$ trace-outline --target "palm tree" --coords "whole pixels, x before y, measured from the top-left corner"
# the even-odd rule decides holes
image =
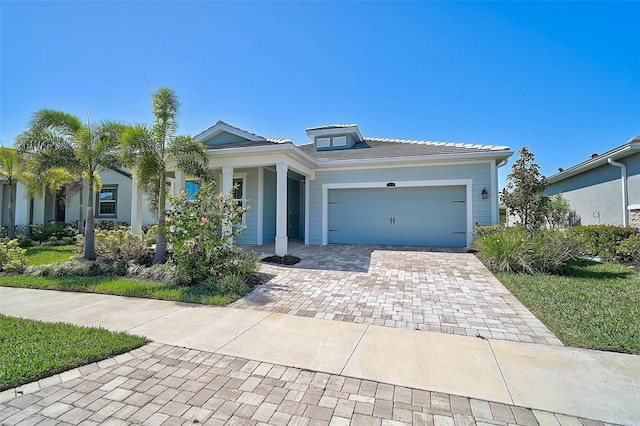
[[[124,132],[121,139],[122,151],[121,156],[124,161],[133,168],[138,183],[149,195],[151,199],[157,200],[157,211],[158,233],[154,263],[165,263],[167,254],[167,246],[164,227],[166,208],[166,175],[169,162],[175,163],[177,168],[192,176],[198,177],[206,181],[210,180],[212,174],[208,168],[208,159],[205,148],[201,141],[189,136],[176,136],[177,125],[177,118],[180,108],[179,99],[174,91],[166,87],[162,87],[152,94],[154,123],[150,126],[140,124],[128,127]]]
[[[31,119],[29,130],[18,137],[17,144],[19,150],[31,153],[36,164],[38,174],[55,169],[65,169],[76,177],[76,183],[87,179],[89,194],[86,213],[85,244],[82,258],[92,260],[96,259],[94,232],[94,190],[100,185],[99,172],[121,164],[118,153],[118,140],[125,126],[119,123],[104,121],[92,125],[88,117],[86,125],[77,116],[56,110],[43,109],[36,112]],[[82,212],[82,194],[79,205]],[[82,223],[82,213],[78,219]]]

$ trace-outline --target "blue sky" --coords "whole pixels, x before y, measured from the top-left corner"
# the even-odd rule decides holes
[[[151,2],[39,2],[2,0],[1,4],[0,137],[4,145],[11,145],[16,135],[25,130],[31,114],[41,108],[56,108],[84,117],[84,101],[89,105],[92,120],[110,119],[130,123],[151,121],[149,87],[169,86],[176,90],[183,104],[180,133],[195,135],[220,119],[264,136],[282,136],[306,144],[305,127],[339,123],[357,123],[365,136],[508,145],[515,151],[528,144],[547,175],[617,146],[640,133],[640,2]],[[501,170],[501,182],[509,171],[509,165]]]

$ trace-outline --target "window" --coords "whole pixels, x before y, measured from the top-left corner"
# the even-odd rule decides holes
[[[331,138],[317,138],[317,147],[320,148],[327,148],[331,146]]]
[[[241,177],[233,177],[233,196],[236,203],[238,207],[246,208],[247,202],[245,191],[245,186],[246,174],[242,173],[244,174],[240,174]],[[245,215],[243,212],[242,218],[242,222],[245,223]]]
[[[186,193],[188,201],[189,200],[194,200],[196,192],[200,189],[200,183],[197,181],[186,181],[185,186]]]
[[[117,185],[113,185],[109,186],[106,185],[102,187],[97,195],[97,216],[110,216],[115,217],[117,214]]]
[[[346,146],[347,144],[347,140],[346,136],[341,136],[337,137],[334,137],[333,140],[333,146],[335,147],[342,146]]]

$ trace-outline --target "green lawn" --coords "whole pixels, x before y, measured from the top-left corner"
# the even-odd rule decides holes
[[[565,345],[580,347],[632,353],[640,353],[640,273],[621,265],[584,261],[570,265],[568,276],[533,275],[497,273],[499,280],[557,336]]]
[[[77,246],[73,245],[67,245],[63,246],[46,246],[28,247],[26,253],[26,266],[34,266],[66,260],[74,256],[77,252]]]
[[[129,351],[147,343],[147,339],[122,333],[117,333],[97,328],[79,327],[63,323],[48,323],[11,317],[0,314],[0,391],[34,381],[64,371],[104,359]]]
[[[20,275],[9,275],[0,277],[0,286],[44,289],[53,290],[86,292],[155,299],[215,305],[227,305],[237,299],[208,288],[199,286],[188,287],[121,277],[35,277]]]

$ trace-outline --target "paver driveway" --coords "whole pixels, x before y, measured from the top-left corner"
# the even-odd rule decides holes
[[[461,250],[414,247],[399,247],[360,245],[307,246],[299,244],[290,244],[289,253],[303,259],[298,265],[288,267],[263,264],[260,271],[274,276],[271,280],[231,306],[235,308],[252,309],[334,320],[422,330],[516,341],[556,345],[561,345],[560,341],[494,277],[474,255]],[[246,248],[269,254],[270,246],[254,247]]]

